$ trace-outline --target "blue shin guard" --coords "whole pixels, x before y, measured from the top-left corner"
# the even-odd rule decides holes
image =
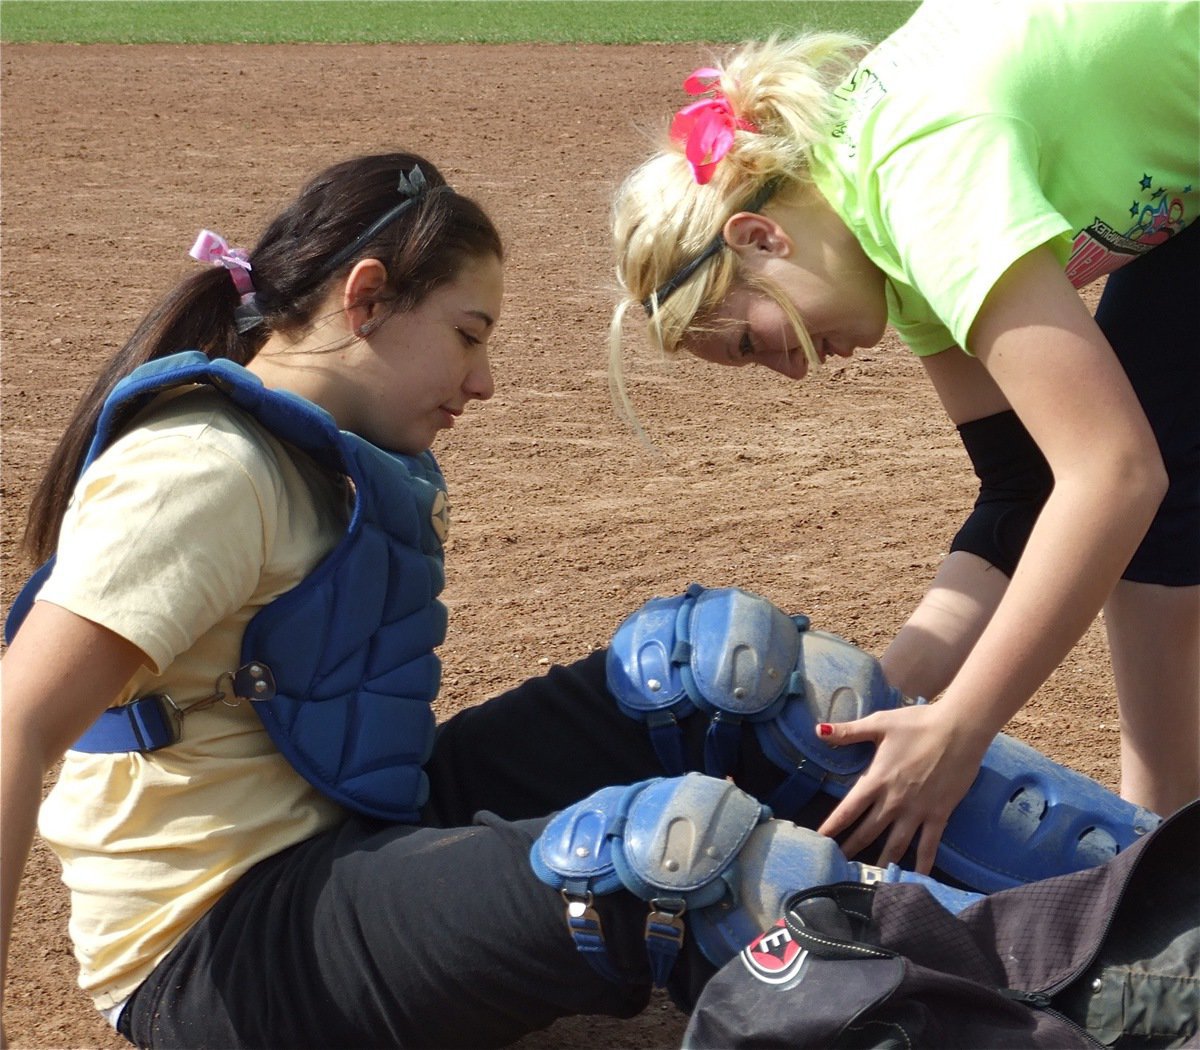
[[[810,629],[807,616],[789,617],[762,597],[737,589],[706,589],[694,584],[681,596],[654,599],[619,626],[608,653],[608,686],[622,712],[645,722],[665,771],[675,776],[686,770],[679,719],[697,714],[708,719],[703,772],[720,778],[732,773],[741,732],[750,725],[765,756],[787,776],[766,801],[775,813],[792,816],[819,791],[842,798],[872,759],[874,748],[868,742],[833,748],[815,735],[818,722],[843,722],[915,703],[886,682],[877,659],[836,635]],[[991,745],[972,788],[951,817],[936,861],[943,871],[975,889],[988,892],[1092,866],[1111,857],[1160,823],[1160,817],[1120,799],[1097,783],[1001,733]]]
[[[1055,762],[1038,751],[1002,733],[990,745],[972,787],[952,813],[936,857],[939,868],[965,884],[989,892],[1088,868],[1106,862],[1162,822],[1159,816],[1120,798],[1093,780]]]
[[[604,788],[555,816],[532,847],[531,862],[537,878],[560,892],[566,905],[567,925],[578,947],[601,974],[612,980],[621,979],[609,959],[595,899],[623,888],[648,903],[645,938],[652,980],[664,985],[689,929],[703,955],[720,967],[778,919],[788,898],[799,889],[840,882],[919,882],[954,913],[980,897],[890,865],[886,870],[846,860],[833,840],[770,815],[770,810],[729,782],[693,773],[681,777],[652,779],[626,787]]]

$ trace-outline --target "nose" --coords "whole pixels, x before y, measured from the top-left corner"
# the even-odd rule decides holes
[[[489,356],[485,350],[473,366],[465,379],[463,388],[468,397],[479,400],[488,400],[494,395],[495,385]]]

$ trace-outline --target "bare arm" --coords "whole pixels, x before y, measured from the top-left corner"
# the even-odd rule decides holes
[[[44,775],[91,722],[113,701],[146,658],[139,649],[107,629],[49,603],[36,601],[3,660],[3,693],[0,705],[0,805],[3,815],[0,825],[0,939],[0,991],[5,974],[16,898],[34,835]]]
[[[1034,529],[1017,570],[986,626],[937,705],[889,713],[836,727],[831,743],[873,740],[879,748],[870,768],[820,829],[834,835],[863,818],[844,846],[852,855],[890,827],[883,860],[898,860],[913,837],[920,835],[916,864],[927,872],[949,814],[968,789],[990,740],[1042,684],[1092,622],[1137,546],[1166,490],[1166,474],[1150,427],[1117,359],[1050,252],[1040,248],[1018,261],[992,291],[972,329],[971,340],[977,356],[1038,444],[1055,475],[1055,487]]]
[[[882,655],[881,662],[887,680],[907,696],[931,700],[940,695],[956,675],[994,613],[1008,585],[1008,576],[973,553],[955,551],[946,556],[923,599]]]
[[[1004,600],[941,702],[968,720],[988,724],[997,732],[1045,680],[1091,624],[1136,549],[1167,489],[1167,476],[1150,425],[1114,353],[1049,251],[1041,248],[1018,262],[992,292],[971,331],[976,353],[1025,424],[1054,471],[1055,487],[1036,525]]]

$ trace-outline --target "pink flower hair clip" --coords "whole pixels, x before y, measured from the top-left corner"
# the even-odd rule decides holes
[[[728,99],[717,86],[721,73],[717,68],[703,67],[695,70],[684,82],[683,87],[688,94],[698,95],[711,93],[711,97],[702,99],[685,106],[676,113],[670,128],[670,139],[684,146],[684,151],[697,183],[703,185],[710,181],[719,162],[733,145],[735,132],[739,130],[754,132],[758,130],[753,124],[735,114]]]
[[[195,260],[226,268],[240,297],[240,304],[236,309],[234,315],[237,331],[242,334],[262,324],[265,320],[251,276],[252,267],[248,254],[244,249],[231,247],[218,233],[205,229],[200,232],[188,254]]]
[[[224,267],[228,271],[240,295],[247,295],[253,293],[254,289],[250,275],[252,269],[247,252],[239,248],[231,248],[220,235],[206,229],[201,230],[188,254],[195,260]]]

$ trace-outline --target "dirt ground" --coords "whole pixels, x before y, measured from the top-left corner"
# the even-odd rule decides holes
[[[444,715],[605,643],[619,620],[649,596],[676,592],[690,582],[746,586],[875,652],[881,651],[920,597],[974,493],[966,458],[914,360],[892,339],[799,385],[758,370],[664,363],[630,349],[631,390],[658,452],[645,452],[609,406],[604,349],[613,288],[606,222],[611,191],[683,98],[677,85],[710,51],[696,46],[407,47],[399,46],[92,47],[8,45],[2,62],[3,600],[7,606],[29,568],[16,550],[30,489],[76,398],[153,298],[192,265],[185,255],[199,227],[211,227],[238,244],[252,242],[264,220],[317,168],[348,155],[402,146],[423,153],[497,218],[510,249],[507,302],[494,349],[498,393],[437,448],[450,482],[454,510],[445,598],[452,613],[439,713]],[[39,843],[21,892],[5,1022],[14,1047],[123,1047],[77,988],[56,862]],[[1097,625],[1010,728],[1018,736],[1112,787],[1117,776],[1117,714],[1102,633]],[[684,1018],[660,998],[635,1021],[566,1020],[520,1044],[528,1050],[575,1046],[666,1047],[678,1044]]]

